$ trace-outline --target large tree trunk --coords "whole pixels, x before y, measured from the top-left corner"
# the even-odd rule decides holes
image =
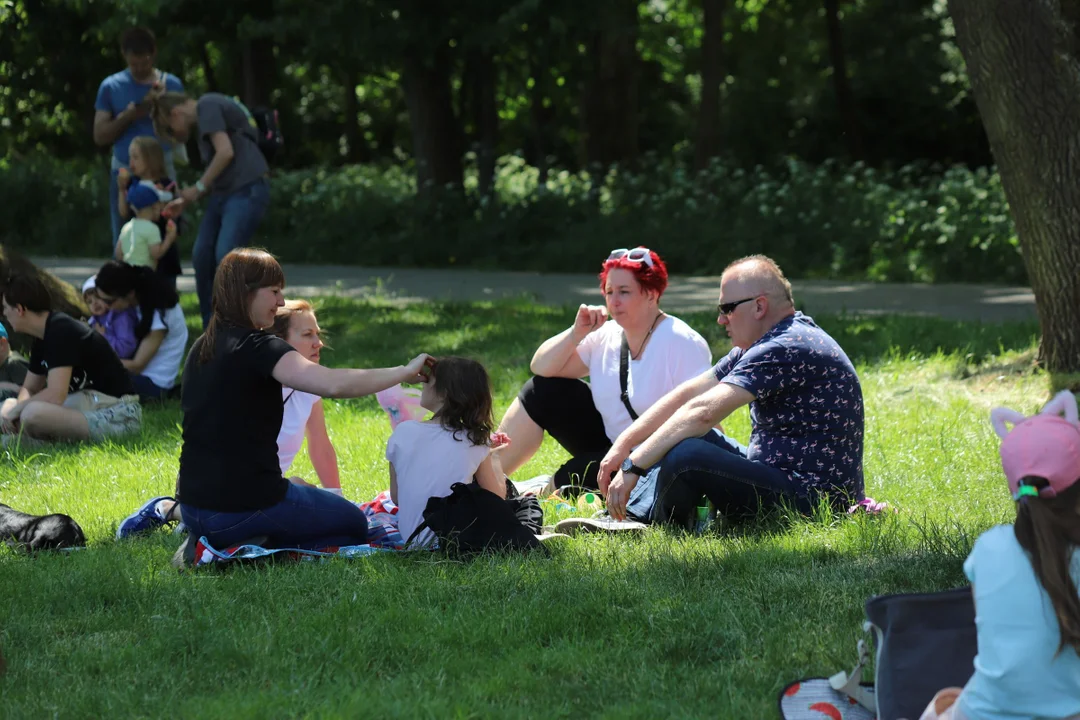
[[[638,3],[633,0],[593,0],[599,25],[593,36],[589,48],[589,70],[588,80],[584,87],[583,106],[586,154],[589,162],[607,165],[636,159],[638,152],[638,66],[639,58],[636,46],[638,34]]]
[[[723,66],[723,49],[725,0],[703,0],[704,18],[704,36],[702,42],[702,56],[701,77],[702,85],[695,150],[695,167],[699,170],[704,169],[712,158],[718,154],[720,142],[720,89],[724,77]]]
[[[454,111],[450,78],[450,61],[445,50],[438,50],[427,55],[421,54],[421,48],[415,48],[406,58],[404,66],[404,93],[409,112],[413,146],[413,156],[416,164],[418,189],[423,192],[431,186],[462,185],[462,135],[460,125]]]
[[[959,46],[965,58],[972,87],[1017,228],[1027,272],[1034,292],[1042,333],[1040,358],[1047,370],[1057,373],[1080,372],[1080,184],[1075,173],[1080,164],[1080,63],[1075,25],[1068,19],[1077,17],[1077,0],[949,0]]]
[[[497,82],[495,61],[492,51],[485,49],[478,49],[469,53],[466,63],[466,74],[467,82],[463,82],[463,86],[469,89],[468,102],[473,127],[477,156],[479,189],[482,195],[488,195],[493,188],[495,173],[498,130]]]
[[[863,152],[861,130],[853,99],[846,67],[846,56],[843,44],[842,30],[839,15],[839,0],[824,0],[824,4],[830,59],[838,112],[846,138],[848,151],[853,160],[863,160]]]
[[[242,41],[242,56],[241,69],[242,77],[240,97],[248,107],[267,106],[271,105],[271,94],[277,86],[276,60],[274,56],[274,43],[272,38],[265,37]]]

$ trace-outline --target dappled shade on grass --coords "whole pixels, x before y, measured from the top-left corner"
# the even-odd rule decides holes
[[[1032,412],[1046,399],[1046,378],[1029,370],[1002,380],[960,379],[953,370],[959,360],[977,367],[1032,351],[1034,324],[976,325],[928,319],[819,317],[819,323],[842,342],[860,371],[867,403],[866,492],[901,510],[897,515],[773,518],[759,525],[723,525],[718,535],[701,537],[652,528],[640,538],[584,536],[555,547],[553,557],[482,557],[467,564],[425,554],[392,554],[324,564],[276,564],[178,575],[167,563],[180,538],[166,533],[119,543],[112,539],[117,523],[144,500],[173,493],[180,439],[178,402],[147,408],[142,435],[117,443],[0,457],[0,501],[30,512],[67,512],[88,533],[89,549],[29,559],[0,548],[0,639],[9,666],[0,686],[6,716],[124,717],[156,714],[155,707],[183,717],[355,716],[362,713],[410,717],[483,716],[772,717],[779,688],[800,677],[828,675],[853,663],[864,599],[877,593],[938,590],[963,584],[961,562],[979,532],[1009,518],[1010,506],[986,415],[994,403]],[[505,409],[528,374],[527,363],[539,342],[569,325],[573,313],[522,302],[396,305],[331,298],[320,300],[319,320],[331,333],[323,361],[336,366],[375,366],[404,363],[419,351],[482,358],[494,381],[497,411]],[[339,455],[344,493],[353,500],[367,500],[389,483],[383,452],[391,428],[373,398],[326,402],[328,426]],[[716,359],[729,348],[722,329],[705,313],[681,316],[708,339]],[[549,440],[519,475],[523,479],[553,469],[567,456]],[[744,409],[724,424],[742,442],[750,427]],[[294,471],[311,477],[310,463],[302,452]],[[192,298],[183,298],[192,328],[198,327]],[[547,506],[547,522],[567,516]]]

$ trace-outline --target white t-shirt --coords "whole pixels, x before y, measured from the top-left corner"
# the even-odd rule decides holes
[[[306,431],[306,426],[315,403],[320,401],[322,397],[283,386],[282,393],[284,406],[282,423],[277,440],[279,465],[283,476],[288,477],[288,471],[296,455],[302,447]]]
[[[630,403],[639,416],[678,385],[709,370],[712,366],[710,349],[703,337],[678,318],[668,314],[655,328],[641,356],[629,362],[627,384]],[[622,401],[619,373],[623,329],[612,319],[582,340],[576,352],[589,369],[589,382],[594,404],[603,419],[606,434],[613,443],[633,422]]]
[[[147,377],[159,388],[170,389],[174,387],[177,375],[183,361],[188,337],[188,330],[180,303],[171,308],[155,311],[151,325],[151,331],[166,330],[165,336],[155,355],[151,359],[141,374]],[[137,315],[141,320],[141,311],[137,310]]]
[[[396,471],[399,531],[406,541],[423,521],[423,512],[430,497],[448,497],[455,482],[469,483],[491,450],[485,445],[473,446],[463,432],[457,432],[459,440],[439,424],[416,421],[404,421],[396,427],[387,444],[386,457]],[[413,543],[418,546],[427,544],[434,537],[430,530],[425,530]]]

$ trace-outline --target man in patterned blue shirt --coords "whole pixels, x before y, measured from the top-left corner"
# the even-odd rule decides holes
[[[601,465],[598,478],[610,515],[618,521],[630,516],[645,521],[688,523],[704,496],[723,514],[745,514],[782,503],[806,513],[823,499],[833,504],[859,501],[863,496],[863,400],[858,376],[848,357],[832,337],[794,307],[790,284],[773,260],[757,254],[732,263],[723,273],[717,322],[726,328],[734,348],[708,372],[685,382],[655,404],[618,438]],[[749,403],[752,427],[749,446],[744,447],[713,428],[737,409]]]

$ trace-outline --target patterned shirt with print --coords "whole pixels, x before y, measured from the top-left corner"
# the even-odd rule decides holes
[[[863,468],[862,464],[864,421],[862,392],[857,374],[848,357],[832,337],[801,312],[797,312],[776,325],[746,351],[735,347],[715,365],[714,373],[719,381],[742,388],[755,396],[750,405],[752,428],[747,458],[780,469],[799,482],[805,493],[813,491],[843,491],[856,500],[863,498]]]

